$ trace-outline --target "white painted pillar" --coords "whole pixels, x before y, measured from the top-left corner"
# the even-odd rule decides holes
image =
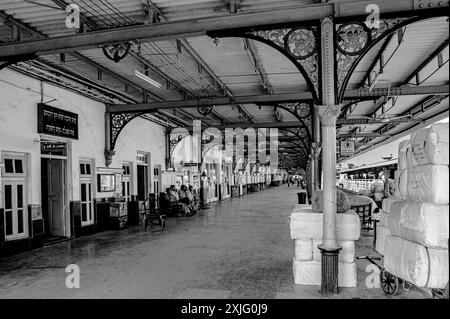
[[[323,171],[323,211],[324,215],[323,232],[323,244],[322,248],[329,250],[339,249],[336,236],[336,187],[335,183],[336,169],[336,120],[340,112],[340,107],[332,105],[333,106],[316,106],[316,109],[320,115],[322,126],[322,145],[323,159],[322,163]]]
[[[327,296],[338,293],[338,257],[341,247],[338,245],[336,233],[336,188],[335,184],[336,164],[336,120],[340,112],[340,106],[336,106],[335,79],[335,59],[334,36],[334,24],[331,18],[327,17],[322,20],[321,27],[321,57],[322,103],[323,105],[315,107],[316,114],[320,117],[322,132],[321,146],[322,148],[322,164],[323,180],[322,184],[323,194],[323,239],[322,244],[318,246],[322,254],[321,277],[321,288],[322,294]]]

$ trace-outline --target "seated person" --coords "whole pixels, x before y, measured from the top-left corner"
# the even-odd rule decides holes
[[[179,200],[179,196],[177,191],[175,187],[175,185],[171,185],[169,189],[168,188],[169,192],[168,193],[170,197],[170,201],[173,202],[178,202]]]
[[[190,209],[186,203],[184,198],[182,199],[181,200],[179,194],[177,191],[175,187],[175,185],[171,185],[170,188],[170,192],[169,196],[171,196],[171,202],[178,203],[180,206],[180,212],[186,216],[191,216],[192,214],[191,210]],[[184,193],[186,192],[181,192]]]
[[[192,185],[191,185],[186,192],[188,198],[190,202],[190,206],[193,211],[196,212],[198,209],[198,202]]]
[[[178,193],[179,195],[179,200],[181,203],[185,203],[186,205],[190,205],[190,200],[187,195],[188,189],[186,185],[182,185]]]

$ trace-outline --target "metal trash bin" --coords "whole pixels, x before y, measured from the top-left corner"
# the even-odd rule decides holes
[[[299,192],[298,194],[297,192],[298,198],[298,204],[307,204],[307,196],[306,192]]]

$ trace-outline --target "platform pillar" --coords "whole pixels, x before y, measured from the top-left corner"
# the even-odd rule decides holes
[[[336,121],[340,113],[340,106],[335,104],[337,100],[335,89],[335,66],[334,25],[333,20],[328,17],[321,20],[321,61],[322,105],[315,106],[315,115],[319,116],[321,125],[321,140],[323,183],[322,181],[323,197],[323,237],[322,244],[318,246],[322,254],[321,291],[324,296],[327,296],[338,293],[338,258],[340,247],[337,242],[336,229]]]

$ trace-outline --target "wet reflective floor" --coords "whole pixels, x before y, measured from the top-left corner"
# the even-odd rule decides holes
[[[288,217],[297,200],[298,188],[283,186],[265,190],[235,199],[231,199],[212,204],[210,209],[199,212],[195,217],[168,219],[166,231],[162,232],[158,226],[144,230],[138,226],[119,231],[107,231],[60,243],[0,260],[0,298],[217,298],[321,298],[320,287],[310,286],[298,286],[293,283],[292,264],[294,249],[289,233]],[[367,260],[358,260],[358,287],[354,289],[343,289],[341,293],[333,298],[387,298],[380,289],[368,289],[365,284]],[[80,289],[70,289],[66,288],[66,266],[74,263],[80,268]],[[378,255],[371,249],[373,237],[363,236],[357,245],[358,255]],[[415,288],[395,298],[424,298],[430,296]]]

